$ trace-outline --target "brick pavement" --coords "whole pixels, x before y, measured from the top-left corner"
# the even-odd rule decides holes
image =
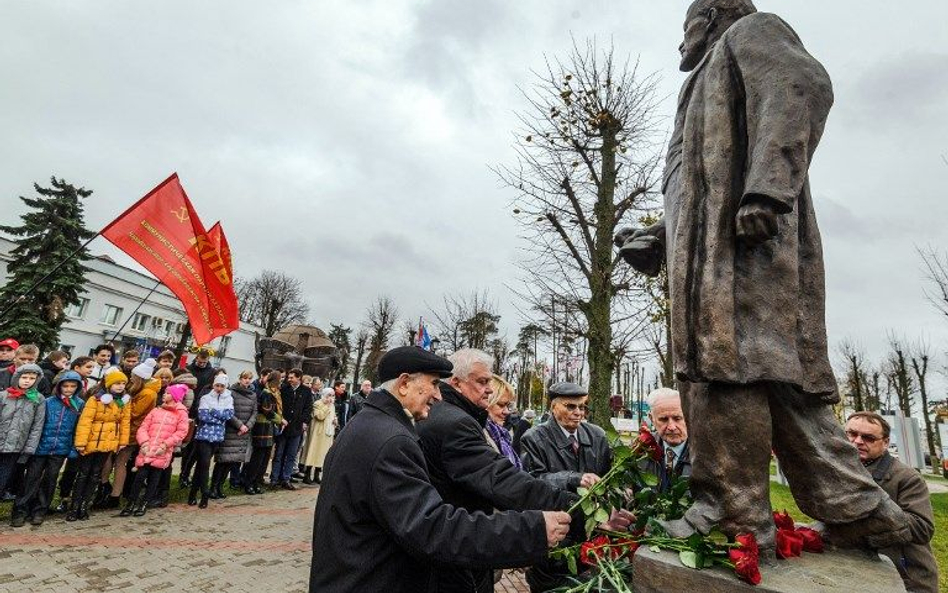
[[[206,511],[180,504],[149,512],[144,518],[117,518],[117,511],[99,511],[87,522],[66,523],[59,515],[52,515],[40,528],[28,525],[15,530],[5,522],[0,525],[0,593],[60,593],[112,591],[152,593],[168,591],[231,593],[262,591],[285,593],[306,592],[311,552],[312,513],[319,488],[303,488],[296,492],[277,491],[260,496],[232,496],[223,501],[213,501]],[[495,590],[504,593],[526,593],[527,589],[518,573],[507,574]]]

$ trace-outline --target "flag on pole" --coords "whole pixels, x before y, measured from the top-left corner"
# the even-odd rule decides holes
[[[233,283],[233,270],[231,252],[227,239],[220,222],[218,220],[207,232],[208,238],[217,250],[219,258],[211,262],[211,268],[222,266],[227,274],[230,296],[236,305],[237,299]],[[228,328],[219,328],[212,332],[213,337],[223,336],[239,327],[239,314],[238,307],[235,305],[229,312],[230,315]]]
[[[215,337],[229,333],[238,327],[237,305],[229,268],[212,242],[179,181],[177,174],[173,174],[120,215],[101,232],[103,236],[151,272],[179,298],[187,314],[195,341],[200,345],[206,344]]]
[[[431,346],[431,339],[426,327],[423,322],[423,318],[419,318],[419,327],[416,339],[416,346],[417,346],[425,350],[430,350]]]

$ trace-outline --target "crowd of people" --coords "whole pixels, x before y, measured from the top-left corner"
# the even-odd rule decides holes
[[[491,593],[504,568],[524,568],[532,592],[548,591],[566,584],[570,571],[565,561],[553,560],[547,552],[561,543],[578,543],[586,538],[581,511],[568,514],[582,489],[596,484],[612,465],[612,450],[603,429],[588,421],[588,391],[574,383],[555,383],[548,388],[549,410],[533,422],[526,411],[519,421],[510,422],[514,389],[500,377],[492,374],[493,360],[488,353],[471,349],[460,350],[446,359],[413,347],[393,348],[380,359],[378,370],[381,386],[362,403],[363,410],[339,436],[326,458],[314,526],[310,592],[368,590]],[[937,569],[930,542],[934,529],[932,508],[923,477],[888,454],[889,426],[880,415],[861,411],[849,418],[844,431],[856,455],[879,485],[908,516],[911,537],[897,545],[875,546],[896,565],[909,591],[937,592]],[[689,436],[679,392],[661,387],[649,394],[649,425],[662,453],[659,458],[644,460],[642,469],[654,473],[657,491],[666,492],[693,475]],[[635,519],[629,510],[615,510],[601,527],[612,532],[627,530]]]
[[[268,489],[296,490],[296,483],[319,484],[322,464],[338,430],[359,411],[373,385],[366,380],[351,398],[342,380],[325,387],[320,378],[304,375],[300,369],[261,369],[259,374],[244,369],[232,380],[224,368],[214,368],[207,353],[200,350],[185,367],[171,350],[144,360],[135,348],[118,353],[110,343],[97,346],[90,356],[71,357],[63,351],[51,351],[39,362],[40,348],[8,338],[0,341],[0,496],[12,505],[11,526],[42,525],[49,513],[61,513],[69,522],[88,520],[91,512],[117,510],[120,517],[144,516],[148,509],[166,507],[171,496],[173,460],[180,456],[179,486],[188,490],[188,504],[205,510],[211,500],[226,498],[225,483],[250,495],[261,495]]]
[[[603,429],[588,421],[588,390],[574,383],[555,383],[548,388],[548,408],[539,418],[532,409],[517,415],[515,388],[492,371],[493,357],[476,349],[463,349],[446,359],[416,347],[394,348],[378,362],[379,389],[366,380],[352,396],[342,380],[328,385],[296,368],[238,372],[234,381],[201,351],[184,367],[170,350],[143,360],[136,349],[118,353],[105,343],[88,356],[70,357],[62,351],[49,352],[38,364],[39,348],[10,338],[0,341],[0,494],[13,505],[10,526],[42,525],[48,513],[62,513],[67,521],[86,521],[92,512],[113,510],[118,517],[140,516],[169,504],[174,458],[180,457],[179,487],[187,489],[187,503],[205,510],[211,500],[226,498],[225,483],[256,496],[270,489],[297,490],[297,483],[322,485],[315,516],[311,590],[376,590],[433,591],[491,592],[502,568],[529,567],[526,578],[533,592],[562,586],[569,572],[564,563],[551,560],[547,551],[565,539],[576,542],[584,537],[583,521],[564,512],[578,500],[577,490],[595,485],[612,465],[612,451]],[[932,507],[923,478],[888,453],[889,425],[875,413],[859,412],[848,419],[844,432],[873,479],[906,514],[910,538],[898,546],[879,546],[895,562],[911,591],[937,591],[937,567],[929,544],[934,530]],[[661,387],[649,395],[649,422],[663,455],[643,468],[655,474],[659,492],[692,475],[688,433],[678,391]],[[614,531],[628,528],[634,518],[628,511],[616,510],[602,527]]]

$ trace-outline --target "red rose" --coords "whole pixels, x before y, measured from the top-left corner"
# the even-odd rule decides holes
[[[644,447],[648,451],[651,458],[656,461],[661,461],[663,457],[662,448],[657,442],[654,437],[645,424],[643,424],[640,428],[637,440],[640,448]]]
[[[793,519],[785,510],[781,513],[773,511],[773,516],[774,522],[778,530],[781,529],[795,530],[795,524]]]
[[[738,534],[734,540],[741,546],[737,548],[730,548],[728,551],[728,558],[733,563],[735,571],[738,577],[754,585],[761,583],[761,576],[759,570],[759,548],[752,533]]]
[[[804,527],[800,527],[796,531],[803,539],[803,550],[812,553],[822,553],[824,550],[824,545],[820,533],[810,528]]]
[[[776,536],[776,553],[779,558],[786,559],[802,555],[804,539],[803,536],[795,531],[787,529],[778,529]]]
[[[632,556],[641,544],[639,542],[631,539],[620,539],[615,542],[619,547],[613,548],[614,552],[614,557],[617,559],[627,555]]]
[[[758,559],[748,554],[747,553],[734,563],[735,567],[735,571],[738,577],[754,585],[758,585],[762,580],[759,568]]]
[[[741,545],[740,551],[753,556],[755,558],[759,558],[759,548],[756,542],[755,536],[751,533],[746,533],[744,534],[739,534],[735,537],[735,541]]]
[[[591,566],[597,564],[603,557],[607,550],[604,546],[609,546],[609,539],[605,536],[597,536],[597,537],[583,543],[580,548],[580,559],[583,563]]]

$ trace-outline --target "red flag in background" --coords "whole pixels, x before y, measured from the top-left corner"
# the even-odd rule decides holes
[[[150,271],[179,298],[188,316],[195,341],[201,346],[216,337],[237,329],[237,305],[230,272],[205,230],[178,179],[177,174],[173,174],[122,214],[102,231],[103,236]]]
[[[229,296],[233,301],[234,305],[229,311],[230,315],[228,328],[222,328],[213,333],[214,337],[225,335],[239,327],[239,317],[237,303],[237,299],[233,282],[234,278],[231,253],[227,239],[219,220],[207,232],[208,238],[217,251],[219,258],[210,260],[210,266],[217,277],[229,287]]]

